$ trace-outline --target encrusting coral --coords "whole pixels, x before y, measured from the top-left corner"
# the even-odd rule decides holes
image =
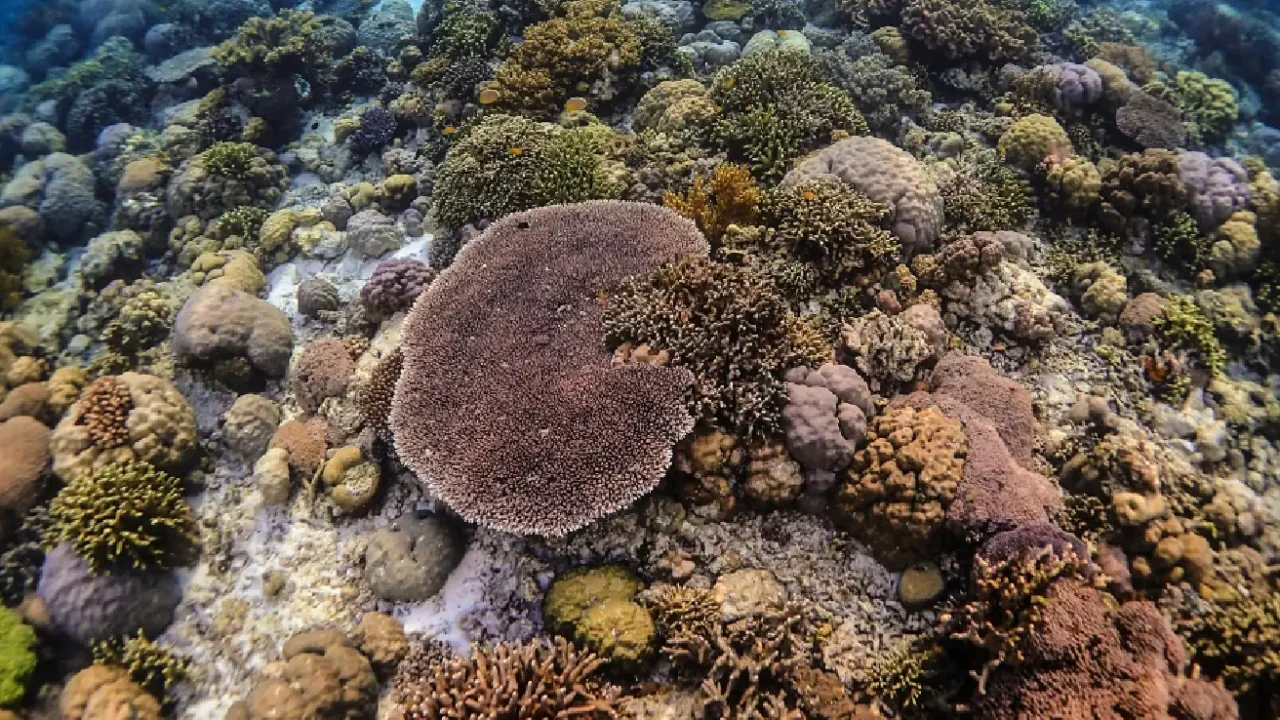
[[[655,486],[670,462],[671,446],[693,426],[682,397],[692,378],[684,369],[639,363],[616,365],[604,345],[601,298],[626,277],[641,274],[686,253],[705,254],[708,246],[692,223],[658,206],[604,201],[550,207],[505,217],[465,246],[455,263],[424,292],[407,318],[402,341],[403,366],[391,412],[397,452],[462,517],[512,532],[561,535],[626,505]]]

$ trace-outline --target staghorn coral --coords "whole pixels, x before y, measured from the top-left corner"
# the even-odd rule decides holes
[[[135,636],[122,639],[105,640],[95,644],[93,648],[94,662],[99,665],[121,668],[127,671],[134,682],[157,698],[164,698],[171,687],[187,678],[190,669],[190,661],[176,654],[168,648],[148,639],[145,633],[140,630]]]
[[[939,551],[945,512],[954,498],[968,450],[966,436],[959,422],[946,416],[936,408],[916,409],[901,406],[873,419],[867,434],[867,446],[856,453],[836,496],[840,517],[847,522],[859,538],[869,543],[879,559],[892,569],[904,567],[914,561],[930,557]]]
[[[487,89],[497,92],[499,104],[506,109],[538,116],[554,115],[570,97],[585,95],[598,105],[607,105],[617,100],[636,82],[641,63],[642,45],[634,24],[622,17],[619,3],[613,0],[573,0],[562,5],[563,17],[554,17],[527,27],[522,42],[514,46]]]
[[[603,321],[610,347],[644,345],[669,354],[669,365],[690,370],[696,380],[693,403],[695,416],[746,438],[767,435],[777,428],[787,396],[780,376],[790,368],[821,363],[829,353],[815,328],[792,312],[770,282],[751,268],[711,262],[703,258],[687,258],[626,282],[610,297]]]
[[[1161,314],[1152,320],[1157,339],[1163,347],[1171,351],[1191,354],[1196,362],[1212,375],[1219,375],[1225,368],[1228,354],[1215,334],[1212,323],[1192,298],[1180,295],[1172,298]]]
[[[953,172],[941,174],[937,181],[938,190],[944,205],[948,234],[961,234],[982,231],[1016,230],[1025,226],[1035,213],[1029,183],[993,150],[979,154],[971,160],[962,157],[958,168]]]
[[[467,720],[479,714],[499,720],[549,720],[566,717],[600,720],[616,716],[612,701],[619,695],[618,689],[594,677],[602,661],[590,653],[580,653],[562,637],[550,641],[540,640],[522,644],[503,644],[478,650],[469,658],[450,657],[430,668],[428,677],[402,677],[394,692],[404,711],[405,720]]]
[[[780,187],[787,188],[816,181],[841,183],[890,208],[889,227],[901,242],[905,255],[931,248],[943,225],[943,202],[936,185],[918,161],[909,154],[886,141],[876,138],[853,137],[843,140],[825,148],[797,164],[780,183]]]
[[[1194,71],[1180,71],[1175,77],[1174,93],[1178,107],[1183,111],[1188,120],[1194,123],[1205,141],[1214,142],[1223,139],[1235,124],[1239,111],[1239,98],[1234,88],[1224,80],[1208,77],[1202,73]]]
[[[829,51],[818,51],[815,55],[835,84],[847,92],[867,121],[870,128],[877,132],[893,132],[902,125],[904,117],[920,117],[932,104],[932,98],[928,90],[921,88],[915,75],[904,65],[895,63],[886,53],[872,53],[858,56],[844,50],[853,43],[847,40],[845,46]]]
[[[492,115],[481,120],[469,134],[450,149],[436,175],[431,214],[444,229],[454,231],[469,223],[500,218],[511,213],[547,205],[610,197],[616,194],[601,174],[601,159],[594,146],[578,133],[514,116]]]
[[[874,201],[848,185],[816,181],[788,185],[766,193],[760,211],[760,222],[774,231],[766,236],[768,243],[764,249],[785,259],[810,265],[823,286],[834,288],[870,283],[897,264],[901,245],[896,237],[885,228],[892,213],[889,205]]]
[[[50,522],[44,541],[51,547],[66,543],[81,557],[87,561],[92,572],[104,572],[115,568],[162,569],[181,564],[188,558],[195,542],[194,513],[183,498],[181,480],[143,463],[127,462],[105,466],[72,479],[57,495],[50,507]]]
[[[764,180],[778,180],[789,170],[792,162],[804,154],[848,134],[863,135],[869,131],[866,122],[845,92],[828,83],[818,62],[806,53],[789,50],[769,50],[748,56],[719,71],[712,79],[710,98],[722,109],[712,131],[715,142],[727,151],[732,159],[748,163],[754,174]]]
[[[1245,593],[1233,588],[1224,588],[1210,598],[1188,597],[1184,606],[1170,608],[1172,626],[1187,642],[1194,659],[1207,677],[1221,680],[1232,692],[1243,695],[1280,677],[1280,597],[1273,592]]]
[[[686,370],[638,363],[615,366],[604,345],[601,292],[608,293],[626,277],[644,273],[682,254],[706,254],[708,245],[690,222],[658,206],[604,201],[549,207],[505,217],[466,246],[456,262],[423,293],[407,318],[402,342],[403,368],[390,414],[398,454],[439,496],[464,518],[511,532],[563,535],[629,503],[655,486],[670,462],[671,445],[693,427],[682,397],[692,378]]]

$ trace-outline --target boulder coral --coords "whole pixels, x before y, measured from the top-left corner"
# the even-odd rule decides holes
[[[799,163],[785,176],[780,184],[783,188],[814,181],[844,183],[869,198],[890,208],[889,227],[901,242],[905,253],[910,254],[927,250],[933,245],[943,226],[943,201],[934,182],[921,164],[908,153],[882,139],[855,137],[843,140],[823,149]]]
[[[269,377],[282,377],[286,374],[293,345],[292,330],[286,316],[278,309],[267,302],[227,285],[210,284],[197,291],[184,303],[175,320],[172,343],[177,359],[200,363],[214,363],[237,359],[246,360],[256,370]]]
[[[390,414],[397,452],[425,483],[464,518],[510,532],[561,535],[629,504],[657,484],[670,462],[672,444],[693,427],[682,396],[692,379],[688,371],[640,363],[615,366],[603,343],[600,292],[686,253],[706,254],[707,244],[692,223],[658,206],[607,201],[548,207],[508,216],[473,240],[420,298],[406,320],[402,340],[403,368]]]
[[[123,393],[128,393],[128,409],[115,411],[101,420],[88,421],[96,415],[83,413],[95,399],[91,395],[88,402],[83,398],[72,407],[54,429],[50,441],[54,472],[66,481],[93,469],[114,463],[140,461],[169,472],[182,473],[195,461],[198,449],[198,433],[194,412],[185,398],[169,381],[151,375],[127,372],[113,377],[112,383],[123,387],[115,397],[123,403]]]

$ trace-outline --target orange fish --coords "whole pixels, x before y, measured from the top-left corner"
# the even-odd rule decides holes
[[[522,147],[509,147],[509,154],[514,156],[518,156],[523,154],[524,150]]]
[[[807,190],[802,193],[803,200],[810,201],[816,200],[817,196],[815,192],[811,190]]]
[[[454,125],[446,125],[442,130],[442,134],[448,136],[456,133],[457,129]]]
[[[569,112],[582,112],[587,106],[587,100],[582,97],[576,96],[567,100],[565,104],[565,109]]]
[[[487,105],[495,103],[500,98],[498,91],[491,89],[484,89],[479,93],[478,100],[481,105]]]

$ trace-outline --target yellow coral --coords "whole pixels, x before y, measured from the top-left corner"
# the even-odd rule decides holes
[[[998,145],[999,150],[1010,163],[1025,170],[1032,170],[1049,159],[1063,159],[1074,155],[1074,149],[1066,132],[1054,118],[1038,114],[1031,114],[1017,120],[1000,138]]]

